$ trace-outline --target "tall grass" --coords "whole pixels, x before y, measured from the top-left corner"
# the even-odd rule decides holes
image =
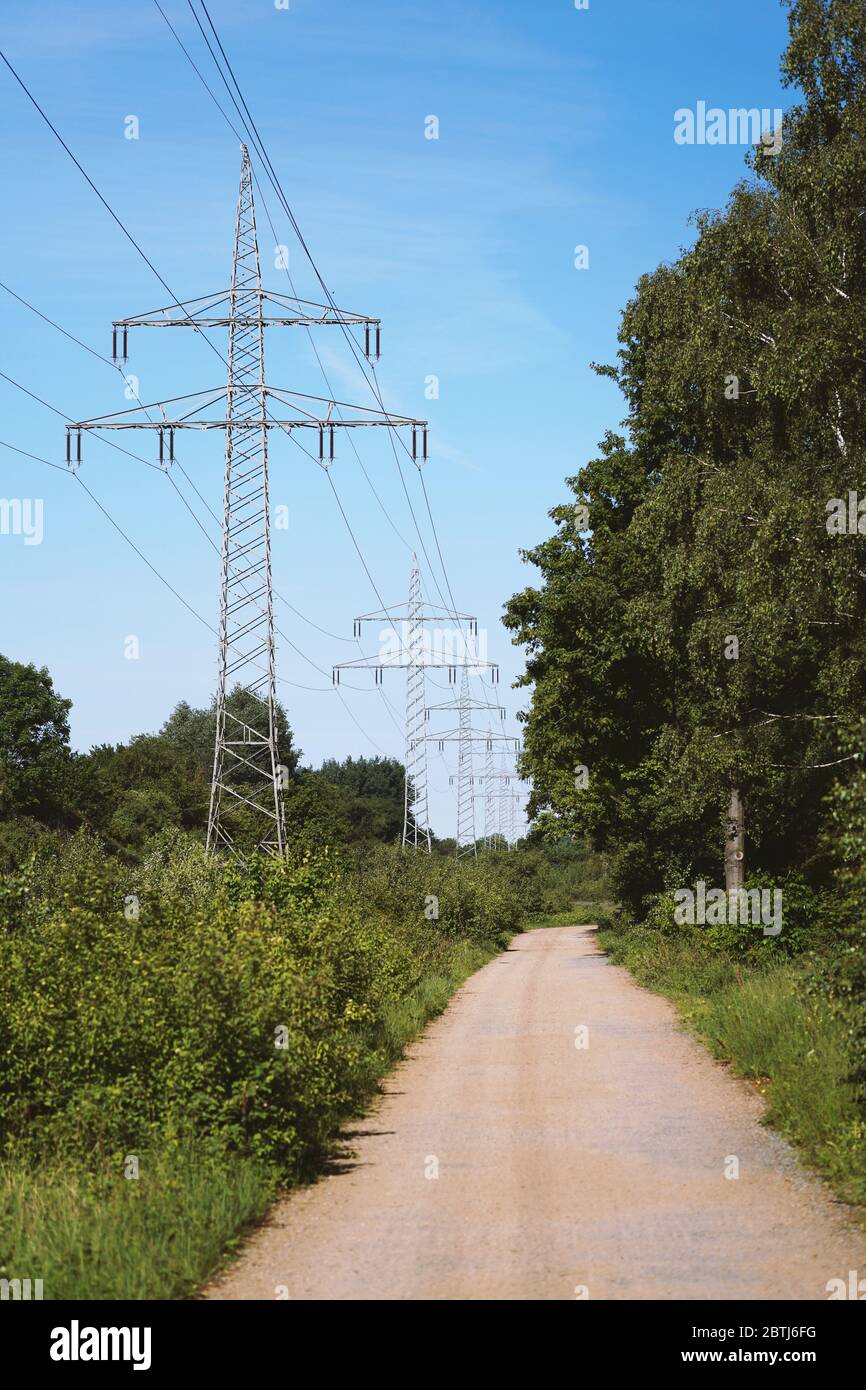
[[[609,924],[600,932],[600,943],[614,961],[625,965],[641,983],[675,1001],[687,1026],[706,1041],[715,1056],[729,1063],[734,1072],[751,1082],[766,1102],[766,1122],[782,1133],[797,1147],[805,1161],[819,1171],[845,1201],[866,1204],[866,1132],[854,1088],[848,1078],[851,1070],[849,1022],[816,986],[822,963],[799,956],[758,961],[736,959],[692,933],[671,937],[645,927]]]
[[[245,1228],[261,1217],[277,1186],[275,1172],[252,1161],[192,1145],[158,1147],[139,1155],[140,1177],[127,1179],[113,1167],[77,1164],[68,1158],[33,1164],[23,1160],[0,1163],[0,1244],[3,1278],[42,1279],[44,1299],[171,1299],[192,1293]]]

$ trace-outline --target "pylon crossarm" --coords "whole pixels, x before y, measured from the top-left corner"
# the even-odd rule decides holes
[[[519,745],[519,740],[510,735],[500,733],[496,734],[481,730],[470,729],[466,730],[458,728],[439,732],[429,732],[424,736],[430,741],[450,741],[464,738],[467,742],[478,743],[508,743],[513,745],[516,751]]]
[[[446,657],[439,659],[425,659],[424,654],[419,659],[412,657],[407,661],[393,659],[378,661],[372,658],[359,658],[335,664],[333,670],[369,669],[373,670],[404,669],[407,664],[418,665],[433,669],[465,670],[472,671],[490,670],[498,673],[498,665],[492,662]],[[403,648],[404,654],[408,654],[408,648]]]
[[[404,428],[408,426],[421,426],[423,422],[395,416],[384,416],[380,419],[354,418],[336,418],[332,420],[310,416],[294,418],[259,417],[240,420],[236,417],[217,419],[194,419],[190,418],[134,421],[109,416],[96,419],[71,423],[66,426],[67,433],[138,429],[161,431],[230,429],[236,434],[242,434],[248,430],[277,429],[288,431],[304,429],[350,429],[389,426],[393,428]],[[142,409],[159,408],[157,403]]]
[[[255,380],[228,388],[221,386],[162,400],[139,404],[126,410],[67,424],[67,430],[91,430],[105,428],[195,429],[228,428],[241,432],[247,429],[298,427],[316,428],[323,426],[356,428],[366,426],[412,427],[424,432],[430,423],[426,420],[364,406],[263,385],[261,381]],[[194,419],[195,402],[205,409],[222,402],[246,397],[254,401],[259,411],[257,417],[238,417],[234,408],[220,419]],[[265,407],[262,415],[262,401],[272,399],[293,408],[297,413],[297,419],[274,418]],[[167,418],[166,409],[185,401],[192,402],[188,411],[173,419]],[[351,418],[335,417],[332,412],[337,407],[357,413]],[[146,411],[162,411],[162,419],[149,420]],[[328,413],[316,412],[318,406],[328,406]]]
[[[478,620],[475,616],[456,612],[443,606],[427,603],[424,607],[439,610],[434,612],[422,612],[415,616],[415,620],[419,622],[430,621],[440,621],[444,618],[476,625]],[[357,624],[365,622],[386,620],[390,618],[397,618],[408,621],[409,615],[405,604],[397,604],[371,613],[360,615],[353,620]]]
[[[381,329],[381,321],[378,317],[303,300],[276,292],[261,290],[252,292],[259,307],[258,314],[238,314],[231,316],[231,288],[112,321],[112,330],[137,327],[228,327],[233,322],[238,326],[299,326],[358,325]],[[281,315],[264,315],[262,309],[267,303],[288,311]],[[224,305],[228,311],[220,314],[213,313]]]
[[[469,709],[485,709],[496,710],[504,721],[506,714],[505,707],[493,703],[468,700],[464,703],[461,699],[457,700],[426,706],[428,713],[436,711],[458,711],[462,708]]]

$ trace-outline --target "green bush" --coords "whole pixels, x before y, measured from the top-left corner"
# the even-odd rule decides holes
[[[691,940],[699,936],[707,947],[728,953],[733,959],[752,958],[775,959],[782,956],[795,956],[807,950],[824,949],[838,929],[840,910],[836,896],[827,891],[816,890],[798,873],[787,873],[780,882],[771,882],[766,875],[750,875],[746,882],[746,891],[767,891],[771,894],[778,890],[782,892],[782,931],[777,935],[764,935],[762,924],[737,920],[716,924],[678,923],[674,895],[670,892],[651,896],[645,923],[646,928],[662,936]],[[707,885],[708,894],[713,885]]]
[[[865,719],[840,738],[840,750],[850,758],[853,770],[846,780],[837,783],[829,800],[832,845],[837,867],[836,880],[840,898],[838,944],[833,954],[829,992],[845,1019],[851,1055],[851,1079],[857,1088],[862,1114],[866,1117],[866,723]]]
[[[442,990],[435,980],[453,980],[455,956],[469,947],[490,950],[519,926],[525,895],[506,854],[467,864],[381,848],[366,856],[301,854],[293,864],[258,858],[247,867],[215,865],[180,831],[158,835],[138,865],[127,869],[105,856],[97,841],[78,834],[53,859],[50,874],[34,859],[5,880],[0,899],[0,1144],[8,1155],[23,1150],[43,1158],[64,1150],[114,1164],[151,1145],[202,1139],[297,1175],[319,1156],[340,1118],[362,1099],[394,1053],[395,1019],[420,989]]]

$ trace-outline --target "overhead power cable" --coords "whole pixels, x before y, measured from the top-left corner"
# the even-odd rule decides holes
[[[237,95],[237,100],[191,0],[186,1],[218,72],[250,141],[261,159],[268,177],[331,308],[338,312],[337,307],[329,288],[320,272],[286,196],[212,20],[204,0],[199,1]],[[339,322],[342,332],[357,364],[383,413],[387,414],[374,366],[370,370],[373,375],[368,375],[367,366],[345,324]],[[433,580],[445,606],[445,601],[411,502],[396,452],[393,428],[388,429],[398,471],[419,541]],[[405,442],[398,435],[398,440],[407,457],[411,457]],[[455,604],[452,599],[453,617],[459,628],[460,623]]]

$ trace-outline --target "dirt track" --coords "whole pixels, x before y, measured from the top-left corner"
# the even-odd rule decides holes
[[[592,927],[532,931],[471,978],[386,1081],[384,1096],[346,1138],[353,1154],[319,1183],[280,1202],[232,1270],[207,1290],[211,1298],[276,1298],[284,1285],[290,1299],[575,1299],[663,1298],[827,1299],[826,1281],[866,1269],[866,1242],[816,1180],[803,1174],[787,1144],[760,1126],[761,1100],[678,1029],[675,1011],[599,954]],[[739,1159],[739,1179],[724,1177],[729,1155]],[[576,1028],[589,1027],[588,1048],[576,1048]]]

